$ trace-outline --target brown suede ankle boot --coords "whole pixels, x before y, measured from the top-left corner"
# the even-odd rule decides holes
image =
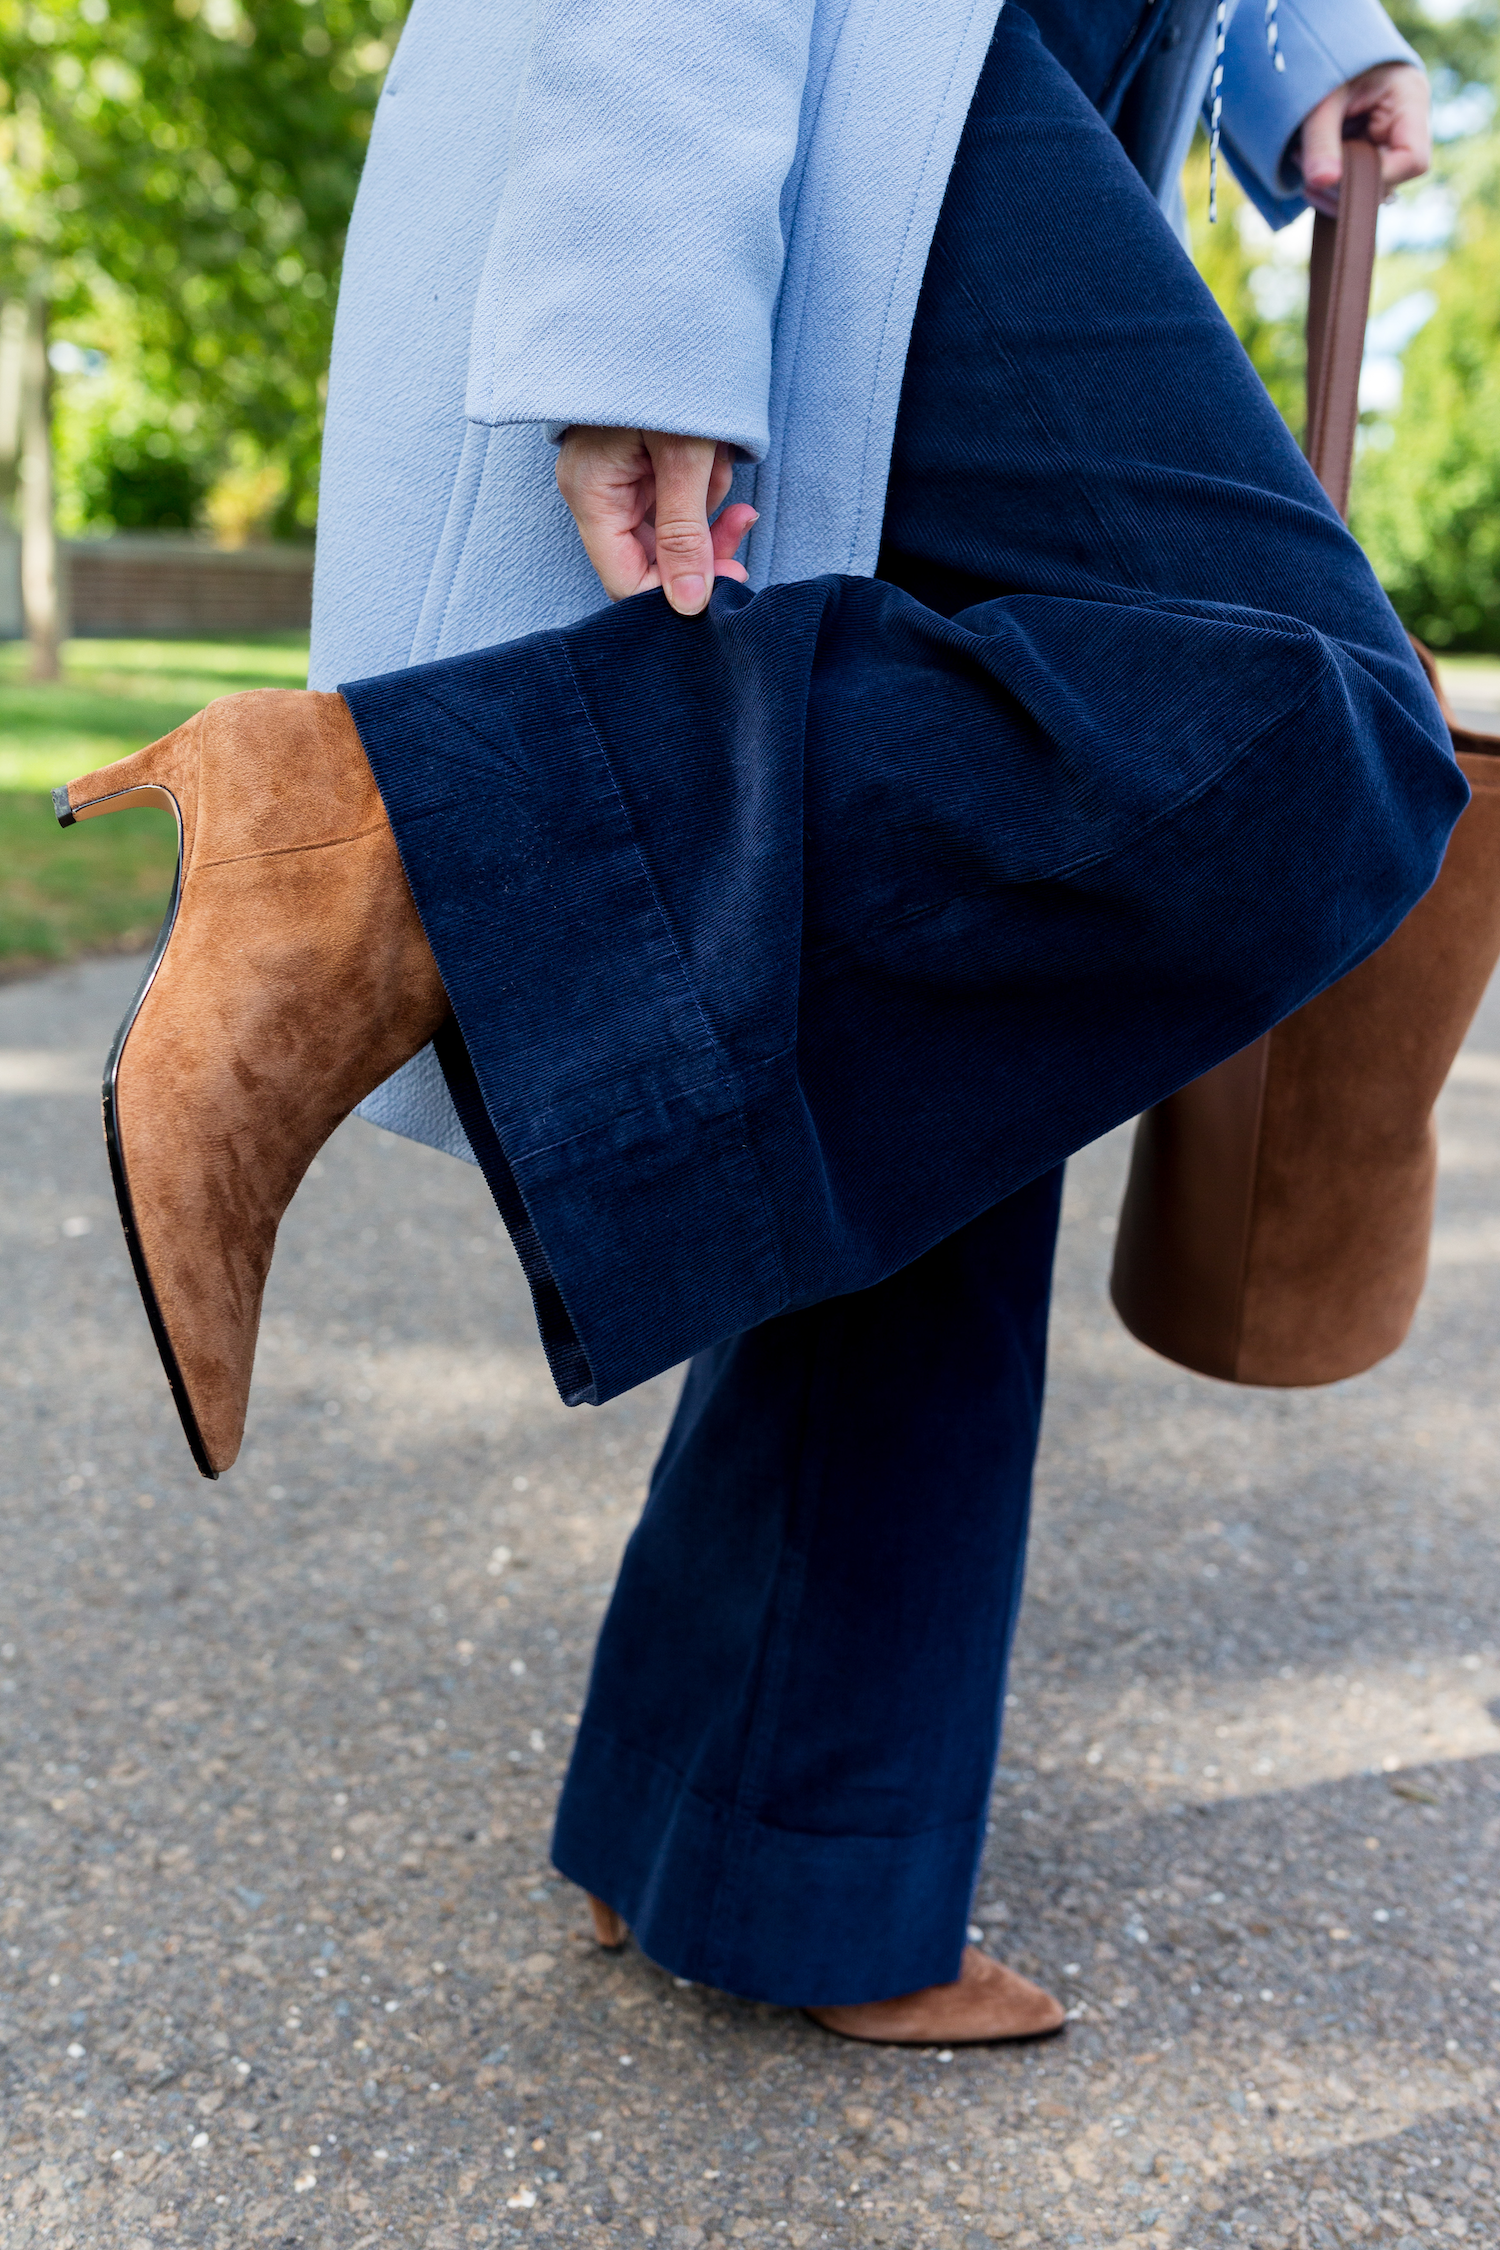
[[[393,835],[348,707],[338,694],[260,690],[222,698],[157,743],[53,793],[62,825],[137,804],[165,803],[179,820],[178,884],[142,986],[116,1037],[104,1077],[105,1130],[122,1222],[151,1325],[195,1461],[207,1477],[233,1464],[241,1442],[264,1286],[280,1220],[314,1155],[356,1104],[428,1042],[448,1015],[446,995],[401,868]]]
[[[1063,2006],[1045,1991],[971,1945],[965,1947],[959,1979],[894,1999],[855,2005],[812,2008],[805,2011],[817,2024],[846,2038],[884,2044],[952,2046],[1034,2039],[1057,2033],[1066,2021]]]
[[[1067,2016],[1060,2002],[1041,1988],[970,1945],[965,1947],[958,1980],[885,2001],[804,2009],[810,2019],[839,2036],[870,2043],[945,2047],[1049,2038],[1063,2027]],[[605,1949],[618,1950],[630,1935],[625,1922],[616,1910],[593,1894],[586,1894],[595,1941]]]

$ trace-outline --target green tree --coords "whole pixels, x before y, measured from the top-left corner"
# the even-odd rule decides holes
[[[1500,651],[1500,289],[1500,177],[1485,192],[1469,196],[1462,211],[1460,241],[1430,281],[1439,307],[1404,353],[1402,403],[1391,422],[1371,428],[1359,462],[1352,522],[1405,625],[1438,649]]]
[[[1384,0],[1389,14],[1401,33],[1417,51],[1434,79],[1439,97],[1466,85],[1493,83],[1500,38],[1500,0],[1464,0],[1464,4],[1429,14],[1422,0]]]
[[[26,294],[72,314],[76,329],[93,273],[130,297],[145,377],[157,397],[189,406],[225,433],[242,432],[286,468],[279,531],[312,529],[323,389],[342,246],[381,81],[398,32],[401,0],[79,0],[0,0],[0,295]]]
[[[1455,236],[1448,255],[1422,278],[1437,298],[1437,309],[1404,352],[1401,403],[1393,416],[1368,418],[1355,478],[1352,522],[1405,624],[1438,649],[1500,651],[1500,250],[1500,142],[1492,124],[1439,142],[1433,174],[1456,206]],[[1440,130],[1447,104],[1479,120],[1500,89],[1500,0],[1473,0],[1455,13],[1429,18],[1418,0],[1399,0],[1392,13],[1432,70]]]
[[[1500,0],[1473,0],[1456,11],[1429,18],[1420,0],[1395,0],[1392,13],[1431,70],[1440,134],[1431,183],[1448,196],[1457,215],[1452,248],[1397,250],[1377,262],[1375,304],[1389,304],[1419,286],[1437,296],[1437,311],[1405,350],[1402,401],[1394,415],[1365,414],[1355,475],[1352,520],[1405,624],[1433,645],[1447,649],[1500,650],[1500,289],[1500,141],[1484,116],[1500,81]],[[1299,439],[1303,429],[1305,277],[1281,257],[1233,181],[1220,169],[1219,225],[1207,224],[1207,149],[1200,135],[1184,177],[1196,261],[1278,406]]]
[[[1218,172],[1216,223],[1209,223],[1209,154],[1207,138],[1199,129],[1182,178],[1194,261],[1281,413],[1300,439],[1305,415],[1305,271],[1279,265],[1271,254],[1269,232],[1224,163]]]

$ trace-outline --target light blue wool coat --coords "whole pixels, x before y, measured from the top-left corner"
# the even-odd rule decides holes
[[[742,455],[734,491],[761,511],[746,554],[752,585],[874,569],[906,349],[938,209],[1001,0],[650,0],[415,0],[382,95],[350,234],[335,332],[323,463],[310,683],[318,688],[485,646],[586,615],[603,597],[554,482],[554,439],[572,422],[669,429],[730,440]],[[1243,0],[1229,27],[1224,86],[1224,150],[1273,224],[1303,207],[1285,151],[1302,117],[1332,88],[1381,60],[1416,60],[1375,0],[1279,0],[1280,71],[1268,52],[1262,0]],[[470,1153],[430,1049],[363,1105],[372,1120],[465,1157]],[[1184,86],[1176,132],[1184,155],[1211,68],[1212,18]]]

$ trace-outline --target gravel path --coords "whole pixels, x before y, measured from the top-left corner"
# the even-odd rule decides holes
[[[193,1473],[155,1363],[114,1220],[97,1122],[96,1073],[135,966],[108,961],[0,991],[0,1479],[6,1529],[0,1619],[0,2202],[3,2250],[269,2245],[733,2244],[983,2250],[986,2245],[1500,2243],[1500,1951],[1494,1874],[1500,1827],[1496,1334],[1500,1326],[1500,1007],[1491,1007],[1446,1097],[1444,1194],[1432,1283],[1413,1342],[1385,1370],[1325,1394],[1238,1394],[1154,1362],[1115,1325],[1102,1294],[1125,1143],[1116,1135],[1072,1168],[1032,1577],[978,1919],[1007,1959],[1070,1996],[1067,2037],[1039,2050],[906,2055],[838,2044],[795,2015],[676,1985],[635,1953],[605,1957],[584,1940],[581,1900],[548,1871],[548,1820],[597,1621],[673,1392],[668,1379],[594,1414],[558,1406],[530,1332],[522,1284],[477,1174],[355,1123],[336,1136],[295,1205],[273,1277],[245,1457],[218,1485]]]

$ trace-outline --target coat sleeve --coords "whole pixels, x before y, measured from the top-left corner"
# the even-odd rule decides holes
[[[772,318],[783,261],[781,195],[797,148],[815,0],[536,0],[529,54],[512,128],[507,174],[476,305],[466,401],[468,418],[483,424],[544,423],[555,437],[573,423],[648,427],[727,440],[755,460],[767,450]]]
[[[1240,0],[1228,28],[1224,60],[1222,146],[1240,184],[1273,227],[1286,226],[1306,208],[1298,165],[1288,149],[1302,121],[1329,92],[1372,67],[1389,61],[1420,65],[1420,58],[1397,30],[1378,0],[1280,0],[1276,10],[1277,46],[1285,67],[1278,69],[1268,42],[1264,0]]]

